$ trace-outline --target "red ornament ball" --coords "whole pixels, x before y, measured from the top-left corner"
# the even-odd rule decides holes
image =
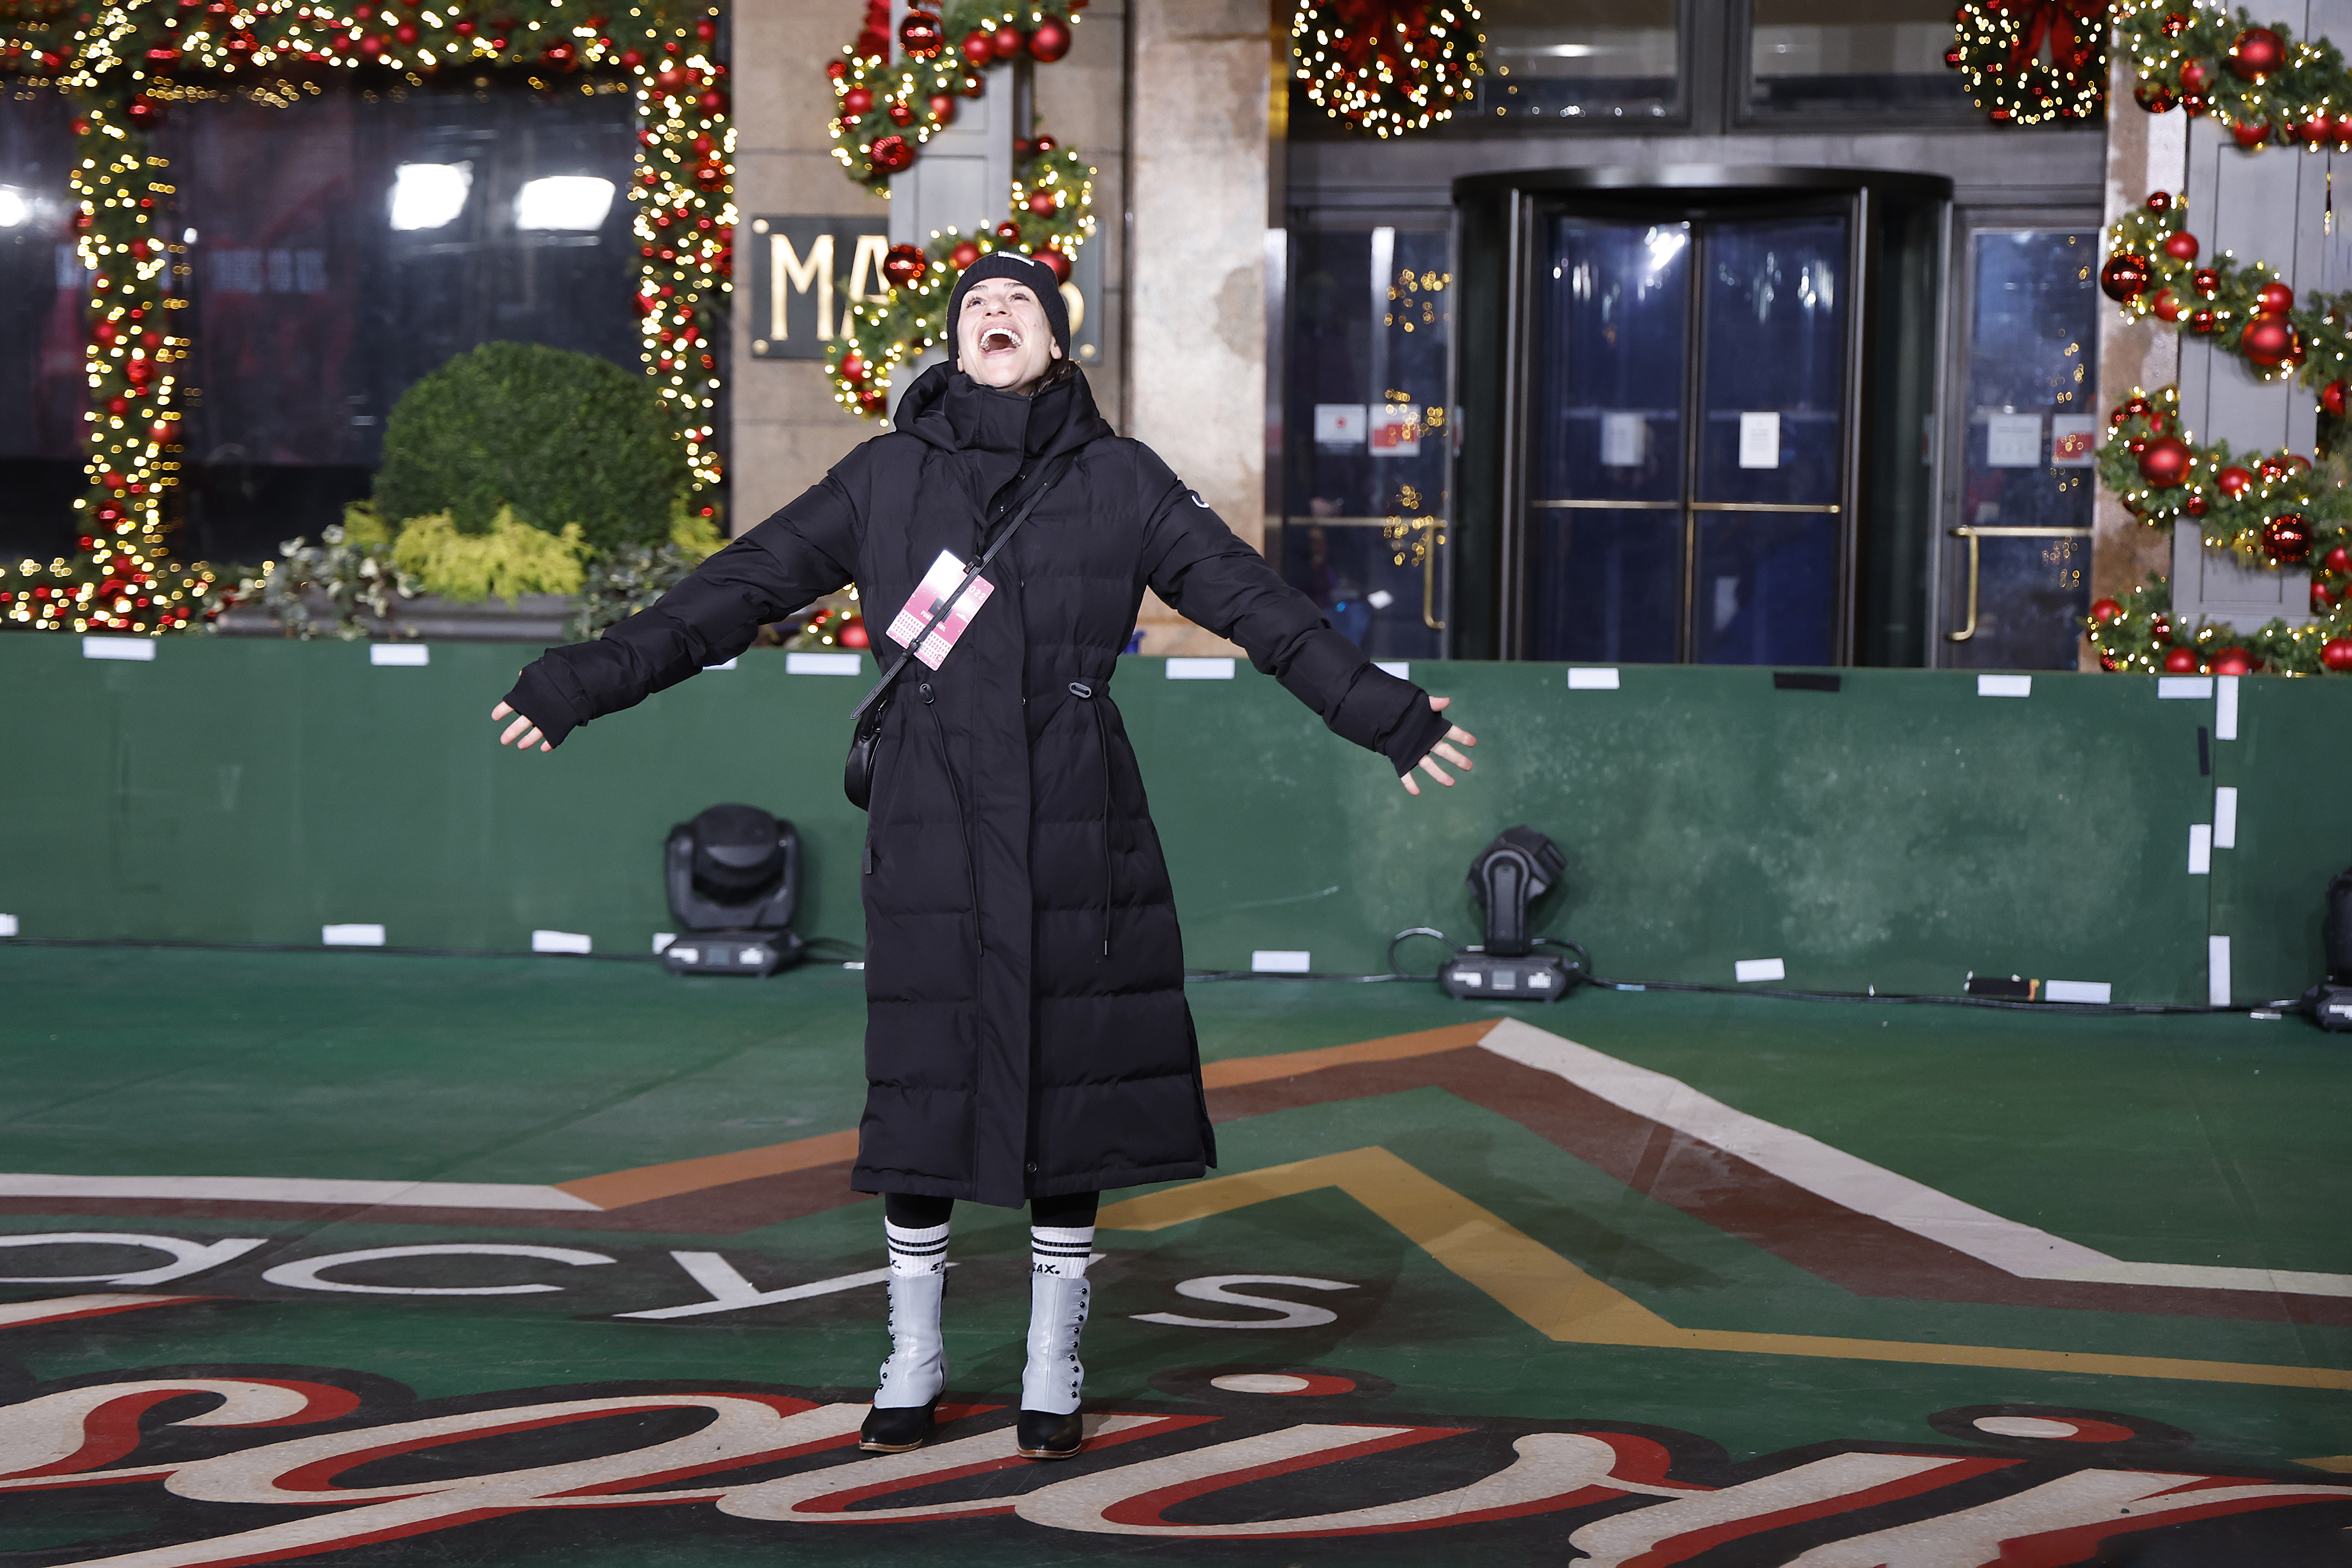
[[[835,80],[840,80],[847,74],[848,67],[846,61],[835,59],[827,63],[824,68],[826,76]]]
[[[2314,534],[2310,523],[2302,516],[2289,513],[2271,519],[2264,526],[2262,537],[2262,549],[2268,559],[2279,564],[2299,564],[2308,561],[2314,543]]]
[[[2225,497],[2234,500],[2252,489],[2255,481],[2254,475],[2245,468],[2233,464],[2221,469],[2216,478],[2216,485]]]
[[[917,117],[913,108],[903,100],[892,100],[887,110],[887,118],[896,125],[905,127],[911,126]]]
[[[2285,59],[2284,41],[2277,33],[2267,27],[2247,28],[2238,36],[2230,51],[2227,61],[2231,70],[2243,79],[2256,82],[2279,68]]]
[[[2205,496],[2200,492],[2192,492],[2183,503],[2182,509],[2188,515],[2199,517],[2204,516],[2209,510],[2209,503]]]
[[[917,59],[929,59],[938,55],[944,47],[944,32],[938,17],[919,10],[909,10],[899,25],[898,37],[901,46],[908,56]]]
[[[2315,580],[2309,584],[2309,600],[2311,611],[2314,615],[2325,616],[2332,612],[2337,601],[2336,596],[2324,582]]]
[[[2189,318],[2189,328],[2194,332],[2200,334],[2210,334],[2218,326],[2218,318],[2214,312],[2209,310],[2199,310]]]
[[[1055,209],[1055,203],[1051,192],[1041,190],[1031,193],[1024,204],[1031,214],[1042,216],[1053,213]]]
[[[2306,121],[2295,127],[2296,133],[2305,145],[2315,149],[2333,140],[2334,121],[2328,114],[2323,110],[2315,112]]]
[[[881,392],[869,390],[859,395],[857,401],[860,410],[869,415],[880,415],[887,406],[887,399]]]
[[[2198,668],[2198,659],[2194,650],[2187,647],[2175,647],[2168,650],[2163,656],[2162,668],[2166,673],[2179,674],[2196,673]]]
[[[852,383],[860,383],[866,379],[869,369],[860,355],[853,351],[845,354],[839,362],[838,372],[842,378]]]
[[[2145,258],[2126,253],[2117,253],[2108,258],[2101,272],[2101,288],[2110,298],[2119,302],[2127,302],[2145,291],[2151,271]]]
[[[2160,319],[2168,322],[2179,322],[2185,313],[2179,299],[2167,288],[2158,291],[2150,301],[2150,310]]]
[[[883,265],[884,274],[894,288],[904,288],[920,280],[929,267],[929,262],[921,249],[911,244],[899,244],[890,247],[886,254]]]
[[[160,101],[142,96],[133,100],[128,106],[127,113],[133,124],[143,130],[152,130],[161,125],[163,119],[163,107]]]
[[[118,417],[129,413],[131,405],[129,399],[120,396],[110,398],[107,405],[108,413]]]
[[[862,649],[870,647],[868,633],[861,616],[852,615],[845,617],[836,633],[836,641],[843,648]]]
[[[2346,414],[2347,387],[2344,381],[2336,379],[2322,388],[2319,395],[2321,408],[2332,416],[2342,417]]]
[[[2252,673],[2254,662],[2247,650],[2233,646],[2219,649],[2213,654],[2210,668],[2213,674],[2227,676],[2242,676]]]
[[[1020,31],[1009,22],[994,29],[992,41],[994,55],[997,59],[1010,60],[1018,57],[1023,51],[1024,40]]]
[[[2320,656],[2324,668],[2332,672],[2352,672],[2352,637],[2338,637],[2330,638],[2323,644]]]
[[[2189,447],[2176,437],[2165,436],[2150,441],[2139,457],[2138,467],[2142,477],[2157,489],[2170,489],[2178,486],[2188,474],[2192,455]]]
[[[2184,264],[2194,260],[2199,254],[2200,243],[2195,236],[2184,230],[2168,236],[2159,247],[2167,257]]]
[[[998,239],[1009,242],[1017,242],[1020,237],[1020,231],[1017,224],[1010,218],[996,225],[993,233]]]
[[[2234,124],[2231,128],[2231,134],[2242,149],[2250,151],[2259,150],[2270,138],[2267,125],[2257,122]]]
[[[2275,316],[2263,315],[2249,322],[2243,330],[2239,340],[2240,347],[2249,360],[2263,367],[2274,367],[2284,364],[2292,355],[2295,346],[2294,331],[2285,321]]]
[[[2190,59],[2183,62],[2179,72],[2184,92],[2201,93],[2214,81],[2214,68],[2210,61],[2200,59]]]
[[[955,246],[950,253],[949,261],[960,273],[968,268],[980,258],[982,253],[978,246],[971,241],[963,241]]]
[[[2322,562],[2323,568],[2331,573],[2341,574],[2352,574],[2352,550],[2342,544],[2338,544],[2328,551]]]
[[[973,67],[983,67],[992,61],[994,56],[994,42],[992,35],[986,31],[975,29],[965,36],[960,46],[960,52],[965,60]]]
[[[1034,253],[1034,258],[1043,264],[1054,273],[1058,282],[1067,282],[1071,270],[1070,258],[1059,249],[1048,247]]]
[[[2293,310],[2294,300],[2294,289],[2283,282],[2274,280],[2263,286],[2256,294],[2256,309],[2260,314],[2271,316],[2284,316]]]
[[[2159,213],[2168,211],[2171,205],[2171,198],[2168,193],[2158,190],[2149,194],[2146,200],[2146,205],[2149,210]]]
[[[2174,105],[2175,96],[2167,85],[2157,80],[2142,81],[2134,90],[2135,101],[2147,112],[2160,114],[2167,111]]]
[[[1073,43],[1073,36],[1070,28],[1056,18],[1049,16],[1039,22],[1028,40],[1028,51],[1036,59],[1046,64],[1057,61],[1066,55]]]
[[[937,93],[929,96],[926,101],[932,120],[940,125],[951,124],[956,118],[957,109],[955,98],[951,94]]]
[[[2200,294],[2210,299],[2217,293],[2220,284],[2220,278],[2217,270],[2210,268],[2200,268],[2191,274],[2191,287]]]
[[[2108,624],[2121,615],[2122,607],[2118,602],[2111,598],[2101,598],[2091,605],[2089,612],[2093,620],[2101,625]]]
[[[871,90],[862,86],[849,88],[843,95],[840,106],[844,119],[856,119],[869,112],[876,100]]]
[[[874,168],[886,174],[897,174],[910,167],[915,159],[915,153],[903,137],[893,134],[878,138],[872,144],[868,156]]]

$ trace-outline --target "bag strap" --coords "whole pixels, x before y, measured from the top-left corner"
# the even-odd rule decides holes
[[[858,731],[869,711],[887,692],[929,635],[950,615],[962,594],[989,564],[1066,470],[1068,459],[1065,458],[1048,473],[967,572],[953,590],[944,598],[909,646],[906,647],[860,702],[852,716],[853,733]]]

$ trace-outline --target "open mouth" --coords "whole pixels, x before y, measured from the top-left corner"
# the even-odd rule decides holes
[[[1021,342],[1020,335],[1011,328],[999,326],[986,329],[979,342],[982,353],[1008,351],[1018,348]]]

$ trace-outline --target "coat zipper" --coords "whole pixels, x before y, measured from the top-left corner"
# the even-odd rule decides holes
[[[947,774],[956,801],[959,822],[966,855],[968,879],[974,930],[976,953],[983,959],[985,955],[977,880],[977,868],[969,816],[960,781],[950,753],[943,722],[937,709],[931,686],[927,680],[919,685],[919,692],[932,719],[943,769]]]
[[[1092,700],[1096,693],[1087,683],[1073,681],[1067,687],[1070,693],[1085,700],[1095,720],[1103,776],[1103,786],[1100,830],[1104,887],[1102,954],[1107,960],[1111,951],[1113,904],[1113,859],[1109,835],[1112,800],[1111,760],[1108,745],[1107,717],[1102,707]]]

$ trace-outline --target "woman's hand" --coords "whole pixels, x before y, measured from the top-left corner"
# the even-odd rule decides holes
[[[520,751],[528,752],[535,742],[542,752],[551,752],[552,748],[531,720],[516,712],[507,702],[502,700],[494,707],[490,715],[494,721],[512,717],[513,721],[498,739],[500,745],[514,744]]]
[[[1419,769],[1441,784],[1451,786],[1455,780],[1437,764],[1441,757],[1466,773],[1473,770],[1474,764],[1453,742],[1475,747],[1475,738],[1457,725],[1450,727],[1445,737],[1418,764]],[[1400,780],[1408,793],[1417,796],[1422,792],[1418,782],[1409,770]],[[1432,710],[1443,712],[1450,704],[1451,698],[1433,697],[1429,700]]]

